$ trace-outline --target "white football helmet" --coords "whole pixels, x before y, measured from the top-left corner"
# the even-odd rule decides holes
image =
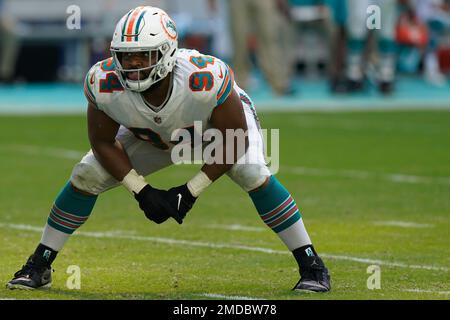
[[[132,91],[141,92],[146,90],[151,86],[164,78],[172,71],[176,61],[176,55],[178,47],[178,33],[174,21],[161,9],[149,6],[141,6],[131,10],[125,15],[120,20],[116,27],[112,40],[110,49],[115,63],[116,72],[123,87]],[[121,58],[122,54],[131,52],[148,52],[149,64],[147,67],[135,69],[123,69],[121,62]],[[127,79],[127,72],[137,72],[138,75],[136,80]],[[140,73],[146,70],[150,70],[149,76],[144,79],[140,79]],[[152,57],[156,57],[156,63],[152,63]]]

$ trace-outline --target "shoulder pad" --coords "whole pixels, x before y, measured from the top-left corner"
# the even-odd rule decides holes
[[[115,71],[115,65],[112,58],[97,62],[90,70],[89,70],[85,78],[84,85],[84,93],[89,103],[100,109],[102,104],[107,103],[111,98],[110,94],[116,92],[120,92],[124,91]]]

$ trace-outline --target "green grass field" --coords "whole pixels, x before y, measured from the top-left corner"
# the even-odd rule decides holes
[[[275,234],[262,223],[248,196],[224,176],[204,193],[181,227],[172,220],[162,225],[156,225],[147,220],[124,188],[111,190],[100,197],[90,219],[69,241],[54,263],[53,289],[32,292],[9,291],[3,286],[25,261],[37,244],[54,198],[68,178],[73,165],[88,148],[85,118],[81,116],[0,116],[0,299],[210,299],[217,297],[230,298],[236,296],[269,299],[450,299],[450,111],[423,112],[293,113],[264,113],[259,115],[265,128],[280,128],[281,166],[278,176],[296,199],[316,248],[322,255],[332,275],[332,292],[325,294],[302,294],[289,291],[298,279],[296,263]],[[153,185],[166,188],[184,183],[199,168],[194,166],[178,166],[165,169],[147,178]],[[66,286],[68,265],[78,265],[81,269],[81,290],[69,290]],[[381,267],[381,290],[367,289],[367,266],[376,264]]]

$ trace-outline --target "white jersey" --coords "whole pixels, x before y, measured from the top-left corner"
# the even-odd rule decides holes
[[[173,83],[172,92],[164,107],[155,112],[144,101],[142,95],[138,92],[123,89],[118,79],[112,58],[101,61],[94,65],[89,71],[86,76],[84,89],[86,97],[91,104],[105,113],[111,118],[134,133],[138,138],[149,141],[155,146],[164,150],[170,150],[175,144],[170,142],[172,134],[175,130],[184,128],[188,129],[194,127],[194,121],[201,121],[203,130],[210,128],[209,120],[214,109],[222,104],[231,93],[233,88],[237,91],[243,101],[253,109],[252,103],[243,90],[238,87],[234,80],[233,72],[227,64],[215,57],[204,55],[195,50],[179,49],[177,55],[176,65],[173,70]]]

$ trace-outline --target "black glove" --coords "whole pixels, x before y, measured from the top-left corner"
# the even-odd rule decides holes
[[[178,216],[182,219],[186,216],[187,212],[191,209],[195,202],[197,198],[192,195],[186,184],[180,186],[172,188],[168,190],[168,201],[171,205],[177,212]]]
[[[162,223],[171,217],[175,219],[181,225],[183,219],[178,213],[175,207],[170,204],[168,200],[168,192],[163,190],[156,189],[147,184],[138,194],[135,194],[135,199],[139,202],[139,206],[144,212],[146,216],[149,220],[153,221],[158,224]]]

